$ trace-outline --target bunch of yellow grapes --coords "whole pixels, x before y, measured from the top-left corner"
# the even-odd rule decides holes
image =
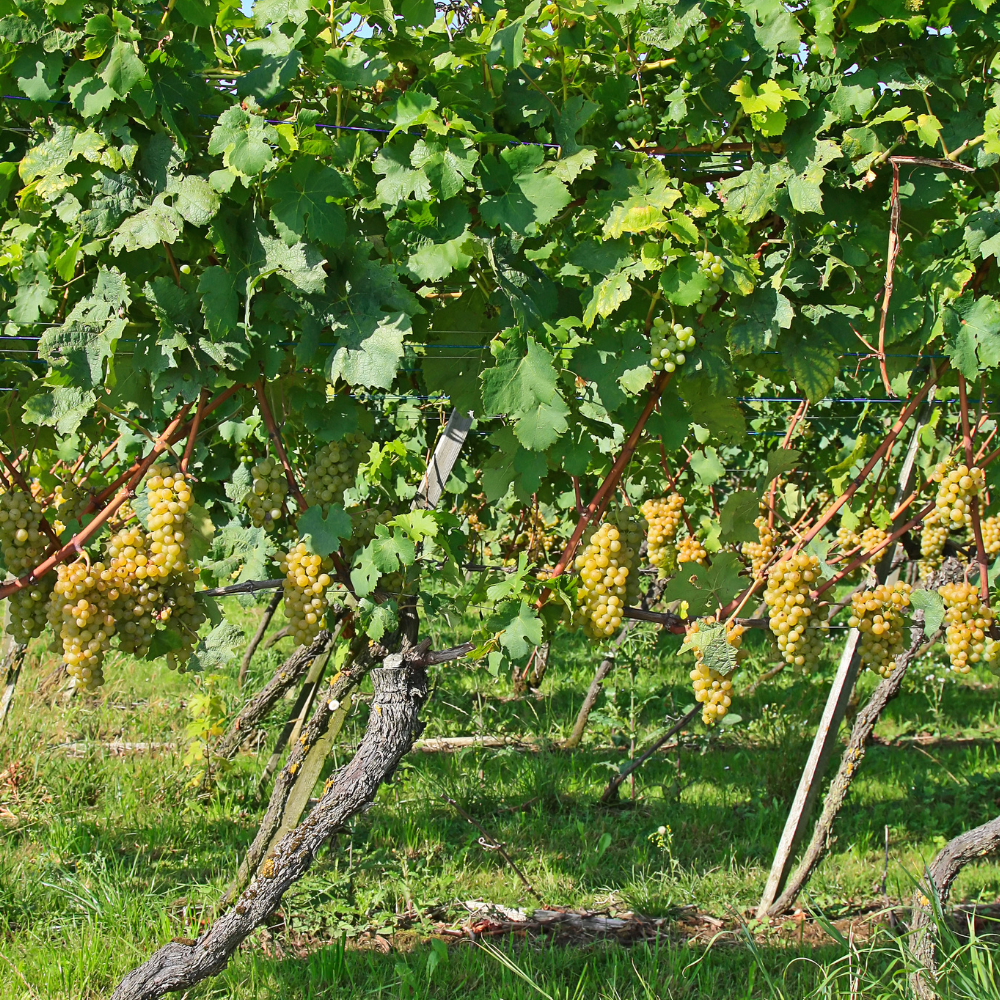
[[[836,537],[837,543],[843,553],[850,552],[858,548],[861,544],[861,536],[854,530],[841,525],[837,530]]]
[[[701,540],[694,536],[688,535],[680,539],[677,546],[677,563],[682,564],[693,562],[701,566],[706,566],[707,552]]]
[[[934,508],[927,516],[922,523],[921,530],[921,559],[919,565],[921,579],[926,579],[941,565],[945,548],[949,535],[949,522],[938,508]]]
[[[89,565],[83,560],[69,565],[63,564],[58,567],[53,599],[52,616],[58,626],[62,647],[62,658],[75,686],[87,690],[95,689],[103,683],[102,663],[116,629],[109,593],[110,588],[104,564],[99,562]]]
[[[848,624],[861,632],[860,652],[861,662],[887,678],[895,667],[895,658],[905,650],[903,630],[906,612],[910,604],[910,585],[900,581],[892,585],[885,584],[852,596],[852,613]]]
[[[164,606],[161,615],[161,619],[170,623],[169,627],[180,639],[179,649],[168,651],[165,656],[168,668],[183,672],[198,641],[198,630],[207,617],[202,606],[195,596],[196,575],[192,569],[186,568],[172,579],[165,589],[163,597]]]
[[[610,636],[621,626],[624,608],[633,604],[638,597],[639,587],[636,561],[646,523],[622,511],[611,515],[599,527],[591,526],[583,536],[582,543],[583,551],[576,557],[575,566],[580,576],[580,585],[576,597],[578,612],[577,620],[583,624],[585,634],[593,638]]]
[[[186,515],[192,504],[192,495],[184,473],[163,465],[152,466],[146,481],[149,506],[147,547],[148,555],[146,570],[150,578],[163,580],[186,565],[186,557],[189,541],[186,530]]]
[[[888,536],[886,531],[873,524],[870,524],[862,530],[860,537],[860,544],[862,552],[867,553],[872,551],[882,544]]]
[[[826,623],[817,622],[816,610],[810,592],[822,583],[817,557],[800,552],[779,560],[770,571],[764,597],[769,610],[769,625],[785,661],[804,670],[810,670],[815,664],[822,647],[821,635],[826,630]]]
[[[774,556],[777,539],[777,534],[768,524],[768,517],[762,514],[756,518],[754,524],[758,531],[759,537],[759,542],[744,542],[742,548],[744,555],[750,558],[753,578],[758,579]]]
[[[120,648],[138,657],[144,656],[148,651],[162,603],[162,594],[159,588],[159,571],[152,572],[146,547],[147,537],[139,525],[123,528],[111,537],[106,547],[107,567],[111,589],[109,593],[118,622],[117,631]]]
[[[270,532],[283,515],[284,504],[288,491],[288,482],[281,464],[269,458],[264,458],[253,466],[252,473],[253,481],[251,489],[243,500],[255,527],[264,527]]]
[[[310,551],[304,542],[300,541],[282,556],[281,569],[285,576],[283,588],[285,614],[289,621],[289,631],[296,645],[306,645],[312,642],[322,628],[326,612],[329,607],[326,592],[333,582],[328,572],[332,567],[332,562]]]
[[[309,506],[318,505],[325,508],[332,503],[342,503],[344,490],[354,485],[358,466],[365,456],[370,444],[363,435],[351,433],[344,440],[327,443],[317,451],[306,475],[302,490],[305,501]]]
[[[987,633],[993,622],[993,612],[981,599],[978,588],[967,582],[944,584],[938,591],[945,605],[945,618],[947,622],[945,644],[953,672],[961,674],[969,673],[972,664],[982,663],[995,671],[997,660],[997,644]]]
[[[954,530],[959,530],[971,523],[970,505],[972,498],[978,495],[985,485],[985,475],[979,467],[963,465],[954,466],[952,459],[937,465],[932,477],[933,481],[939,484],[937,497],[935,503],[942,523]]]
[[[996,516],[991,516],[982,520],[981,527],[985,551],[988,555],[993,556],[1000,554],[1000,519]]]
[[[703,705],[702,720],[706,726],[712,725],[726,715],[731,705],[732,689],[731,677],[736,668],[725,675],[705,664],[703,651],[696,646],[692,648],[696,659],[696,666],[690,673],[696,700]],[[736,665],[740,663],[747,654],[741,647],[744,628],[739,624],[726,623],[726,642],[736,649]],[[715,617],[710,617],[695,622],[690,626],[689,633],[698,633],[702,625],[710,625],[715,623]]]
[[[649,499],[642,504],[641,511],[648,525],[647,544],[647,554],[650,564],[660,569],[668,571],[676,566],[676,549],[673,543],[683,515],[684,498],[675,492],[664,499]]]

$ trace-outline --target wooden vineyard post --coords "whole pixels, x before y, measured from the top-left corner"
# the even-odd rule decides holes
[[[447,481],[462,449],[472,423],[472,412],[464,414],[457,409],[453,409],[435,448],[433,455],[418,490],[414,506],[432,510],[437,504],[443,492]]]
[[[785,824],[757,912],[758,918],[763,919],[783,889],[821,787],[825,770],[838,739],[838,732],[860,668],[859,646],[860,634],[857,629],[850,629],[815,737]],[[918,415],[909,447],[901,469],[897,491],[897,504],[907,493],[912,480],[920,433],[930,416],[933,394],[933,387]],[[879,583],[885,582],[890,572],[895,545],[890,545],[874,571]]]

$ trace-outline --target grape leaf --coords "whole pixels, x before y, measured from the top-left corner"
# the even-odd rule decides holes
[[[711,567],[703,567],[696,564],[686,564],[681,572],[667,583],[662,599],[664,603],[685,599],[689,605],[689,614],[699,615],[726,605],[733,597],[741,591],[746,582],[742,566],[734,552],[722,552],[714,555]]]
[[[489,154],[482,159],[483,185],[488,194],[480,203],[480,212],[487,225],[509,232],[529,234],[537,231],[539,226],[546,224],[569,204],[570,196],[566,185],[543,167],[544,153],[536,146],[518,146],[501,151],[499,159]]]
[[[569,409],[558,389],[558,378],[553,366],[552,356],[533,339],[528,337],[524,355],[514,343],[504,346],[499,353],[496,366],[485,370],[481,375],[483,404],[486,411],[507,413],[515,418],[514,431],[519,442],[528,450],[543,451],[553,444],[568,428]]]
[[[340,504],[330,504],[325,516],[321,507],[317,505],[307,508],[298,518],[296,525],[298,532],[312,552],[324,557],[329,555],[340,547],[340,540],[351,538],[352,530],[351,519]]]
[[[512,659],[518,660],[528,655],[533,648],[542,642],[543,634],[543,623],[530,606],[524,600],[504,602],[489,618],[486,627],[491,631],[499,634],[500,643]]]
[[[201,297],[201,307],[208,330],[213,335],[225,334],[235,329],[238,321],[240,299],[234,275],[223,267],[215,265],[205,268],[199,279],[198,291]]]
[[[100,72],[100,77],[118,97],[124,98],[138,82],[146,76],[146,68],[137,56],[134,43],[118,39],[112,48]]]
[[[817,402],[826,396],[832,388],[841,366],[838,356],[827,347],[816,343],[814,338],[786,336],[782,338],[781,349],[783,358],[798,387],[810,402]]]
[[[721,530],[719,538],[722,543],[757,542],[759,537],[754,522],[760,513],[760,498],[754,490],[738,490],[729,496],[720,510],[720,520]]]
[[[383,388],[390,388],[403,353],[403,340],[411,331],[411,318],[402,312],[378,316],[358,317],[354,326],[339,333],[338,345],[331,353],[326,364],[326,376],[333,385],[341,378],[349,385]]]
[[[714,670],[723,675],[728,675],[734,670],[737,664],[736,658],[737,650],[726,641],[726,626],[722,622],[709,624],[701,623],[697,632],[687,632],[682,649],[697,649],[702,655],[703,662],[709,669]]]
[[[272,198],[271,217],[282,236],[290,245],[307,236],[333,248],[342,243],[346,232],[346,221],[344,209],[332,199],[351,195],[351,190],[342,175],[331,167],[318,163],[311,157],[303,157],[295,162],[290,172],[282,172],[268,184],[268,196]]]
[[[765,477],[767,485],[778,476],[794,468],[801,456],[800,450],[779,447],[769,452],[767,456],[767,471]]]
[[[126,218],[114,233],[111,243],[112,252],[133,251],[141,248],[147,249],[162,243],[175,243],[183,228],[183,220],[179,212],[165,205],[151,207]]]
[[[241,463],[237,467],[233,475],[224,485],[225,495],[235,503],[241,504],[252,489],[253,477],[249,467]]]
[[[270,143],[277,143],[277,133],[261,116],[245,111],[241,105],[236,105],[222,114],[212,132],[208,147],[209,154],[223,154],[223,163],[241,176],[248,178],[259,174],[274,156]]]
[[[941,597],[936,591],[920,589],[911,591],[910,600],[911,605],[915,610],[920,609],[924,611],[924,633],[928,638],[939,628],[944,618],[944,605]]]
[[[199,641],[192,655],[188,665],[190,669],[199,670],[215,669],[226,666],[234,659],[236,652],[246,640],[243,630],[231,623],[223,621],[206,636]]]

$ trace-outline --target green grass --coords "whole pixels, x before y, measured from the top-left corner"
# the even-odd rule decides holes
[[[411,754],[369,812],[356,819],[285,898],[276,926],[256,932],[225,973],[186,995],[190,997],[421,997],[505,1000],[522,997],[701,998],[848,996],[844,944],[799,921],[756,934],[752,949],[737,924],[759,897],[827,688],[828,669],[811,678],[781,675],[733,706],[744,722],[711,735],[697,726],[679,752],[656,756],[638,775],[634,803],[626,782],[618,807],[596,804],[610,773],[625,759],[633,726],[640,745],[662,720],[690,704],[686,661],[675,657],[676,637],[650,641],[620,661],[579,750],[565,753],[552,745],[568,732],[596,664],[596,647],[564,634],[555,643],[541,699],[509,700],[510,683],[455,663],[432,669],[427,736],[507,733],[534,737],[541,749]],[[104,671],[109,681],[97,697],[45,700],[34,691],[51,662],[33,649],[0,748],[0,860],[0,998],[94,998],[108,994],[120,975],[172,937],[194,937],[252,837],[263,805],[251,793],[270,751],[267,743],[241,755],[210,797],[195,797],[182,758],[186,709],[199,680],[114,654]],[[944,671],[929,659],[920,663],[876,731],[884,738],[930,731],[944,739],[928,747],[872,746],[836,829],[837,841],[808,887],[812,906],[828,919],[850,918],[880,905],[885,825],[890,831],[889,897],[907,900],[913,876],[946,839],[995,815],[1000,807],[998,687],[988,674],[937,684]],[[492,940],[499,953],[462,941],[434,945],[442,926],[459,926],[463,900],[532,905],[514,873],[478,843],[479,834],[440,798],[451,796],[505,843],[547,904],[667,916],[669,934],[645,945]],[[1000,893],[1000,864],[988,858],[962,873],[953,898],[995,900]],[[898,948],[871,939],[867,959],[877,995],[904,996],[891,979]],[[179,744],[177,750],[113,758],[99,744],[112,740]],[[284,644],[259,656],[251,671],[250,691],[271,674],[286,651]],[[729,932],[706,951],[715,927],[678,919],[690,906],[724,921]],[[336,753],[342,763],[363,728],[366,708],[359,706]],[[763,644],[753,637],[747,679],[764,669]],[[230,711],[242,703],[231,676],[220,685]],[[462,637],[461,621],[433,637],[440,646]],[[672,832],[666,849],[649,837],[663,824]],[[68,756],[67,743],[86,743],[82,756]],[[862,678],[862,700],[876,680]]]

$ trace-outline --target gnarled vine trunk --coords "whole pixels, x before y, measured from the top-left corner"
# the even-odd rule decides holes
[[[287,889],[308,870],[320,846],[351,817],[371,804],[381,783],[391,775],[422,729],[417,715],[427,696],[426,674],[423,665],[406,661],[401,653],[387,656],[383,665],[371,672],[374,695],[366,733],[352,761],[329,779],[316,806],[299,826],[282,838],[260,867],[258,873],[233,904],[193,945],[171,941],[121,981],[111,1000],[154,1000],[170,992],[186,989],[223,969],[241,942],[276,909]]]

